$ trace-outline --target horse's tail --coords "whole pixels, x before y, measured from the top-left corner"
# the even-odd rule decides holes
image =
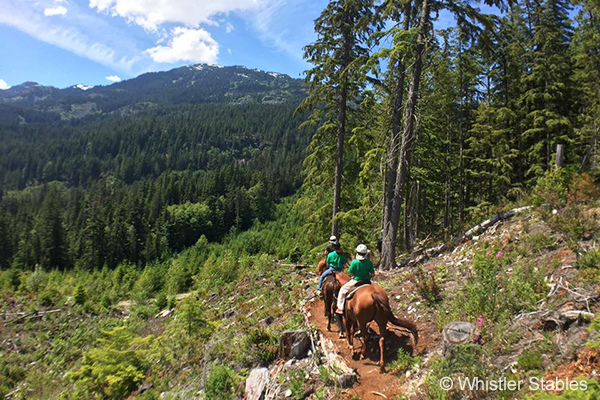
[[[418,340],[418,331],[416,325],[412,321],[405,319],[395,317],[389,305],[389,301],[386,295],[376,291],[371,293],[377,309],[385,315],[392,324],[406,329],[410,331],[414,338],[415,346],[416,347]]]

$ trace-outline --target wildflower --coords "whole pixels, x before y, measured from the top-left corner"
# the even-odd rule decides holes
[[[478,318],[476,323],[478,327],[481,327],[483,325],[484,321],[483,317],[481,314]]]
[[[491,251],[489,249],[486,254],[486,256],[490,257],[489,256],[491,255]]]
[[[497,258],[501,258],[503,256],[503,252],[502,251],[498,251],[497,255],[496,256]]]

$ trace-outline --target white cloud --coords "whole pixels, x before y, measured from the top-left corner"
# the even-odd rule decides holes
[[[37,39],[91,60],[120,71],[130,71],[133,64],[140,59],[139,52],[130,39],[111,28],[100,17],[80,13],[77,6],[73,5],[69,11],[75,18],[46,18],[41,8],[36,8],[37,3],[19,0],[0,0],[0,24],[11,26]],[[93,31],[88,28],[94,26]]]
[[[50,8],[46,8],[44,11],[44,15],[49,16],[62,15],[66,15],[67,13],[67,9],[63,6],[56,6],[58,7]]]
[[[89,6],[101,12],[107,12],[112,15],[124,17],[148,30],[155,31],[160,24],[167,23],[176,23],[185,25],[189,27],[197,27],[201,24],[216,25],[215,16],[219,14],[226,14],[233,11],[251,10],[270,0],[193,0],[89,0]]]
[[[219,45],[211,36],[207,31],[201,28],[193,29],[181,27],[177,27],[172,30],[172,37],[167,46],[157,46],[144,51],[149,54],[155,62],[164,63],[174,63],[180,61],[189,61],[197,63],[205,63],[212,64],[216,63],[219,50]]]
[[[227,48],[227,51],[229,55],[232,55],[232,51],[231,48]]]
[[[6,84],[8,83],[2,79],[0,79],[0,90],[5,90],[10,88],[10,85]]]
[[[122,79],[118,76],[114,75],[110,76],[107,76],[104,78],[110,82],[114,83],[122,81],[120,80]]]
[[[230,33],[235,29],[233,25],[229,22],[228,21],[225,27],[226,33]]]

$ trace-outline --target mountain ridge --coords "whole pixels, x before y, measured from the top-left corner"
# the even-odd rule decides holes
[[[158,72],[148,72],[131,79],[107,85],[89,86],[81,83],[62,89],[28,81],[0,92],[0,104],[23,109],[59,115],[61,119],[81,118],[93,114],[103,114],[135,108],[141,104],[145,106],[149,104],[189,104],[212,103],[241,104],[277,104],[289,101],[298,101],[305,96],[305,90],[302,86],[302,81],[280,73],[247,68],[242,66],[220,66],[204,64],[195,64]]]

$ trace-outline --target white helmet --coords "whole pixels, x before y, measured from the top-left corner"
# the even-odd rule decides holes
[[[329,243],[333,243],[337,242],[337,237],[332,235],[329,240],[331,242]]]
[[[356,249],[356,259],[361,260],[367,259],[366,258],[368,252],[368,249],[366,245],[362,244],[359,244]]]

